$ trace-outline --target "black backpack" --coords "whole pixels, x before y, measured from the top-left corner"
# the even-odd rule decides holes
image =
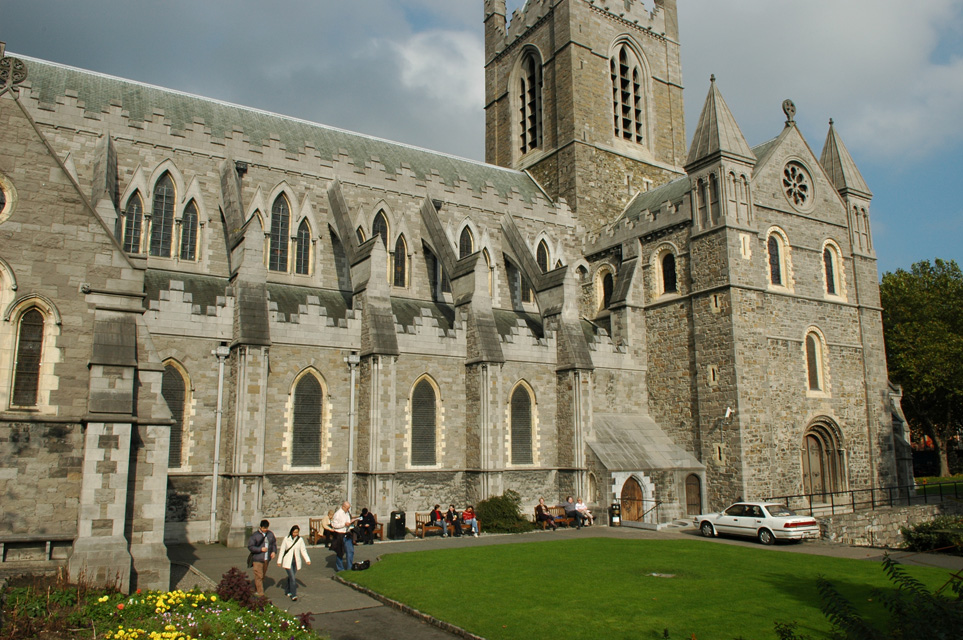
[[[352,571],[359,571],[368,569],[370,566],[370,560],[366,560],[359,562],[354,562],[352,566]]]

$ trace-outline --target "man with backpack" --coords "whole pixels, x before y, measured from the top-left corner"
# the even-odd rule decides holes
[[[258,531],[254,532],[248,541],[248,548],[251,554],[251,561],[253,562],[254,580],[257,595],[264,596],[263,579],[266,574],[269,562],[274,559],[277,553],[276,537],[269,529],[269,521],[265,519],[260,522]]]

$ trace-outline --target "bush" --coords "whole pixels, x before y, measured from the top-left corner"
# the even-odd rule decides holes
[[[503,495],[491,497],[479,503],[476,510],[478,520],[486,532],[514,533],[520,533],[533,530],[534,524],[521,515],[520,506],[521,498],[519,494],[512,490],[507,490]]]
[[[216,588],[216,594],[224,600],[233,601],[246,608],[253,611],[262,611],[268,603],[266,596],[257,596],[254,583],[248,578],[246,574],[235,567],[223,575]]]
[[[913,551],[926,552],[938,552],[959,555],[963,555],[963,516],[938,516],[933,520],[915,525],[911,527],[901,527],[900,531],[903,537],[905,548]]]

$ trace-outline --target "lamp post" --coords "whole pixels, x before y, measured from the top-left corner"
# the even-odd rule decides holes
[[[350,371],[350,389],[349,412],[349,437],[347,461],[346,496],[347,501],[352,502],[353,494],[353,455],[355,443],[356,420],[355,401],[356,367],[360,362],[360,357],[356,351],[351,351],[343,360],[348,364]]]

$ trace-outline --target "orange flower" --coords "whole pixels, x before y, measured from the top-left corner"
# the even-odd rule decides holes
[[[121,603],[117,605],[117,607],[119,610],[123,610],[124,609],[124,605],[125,604]]]

